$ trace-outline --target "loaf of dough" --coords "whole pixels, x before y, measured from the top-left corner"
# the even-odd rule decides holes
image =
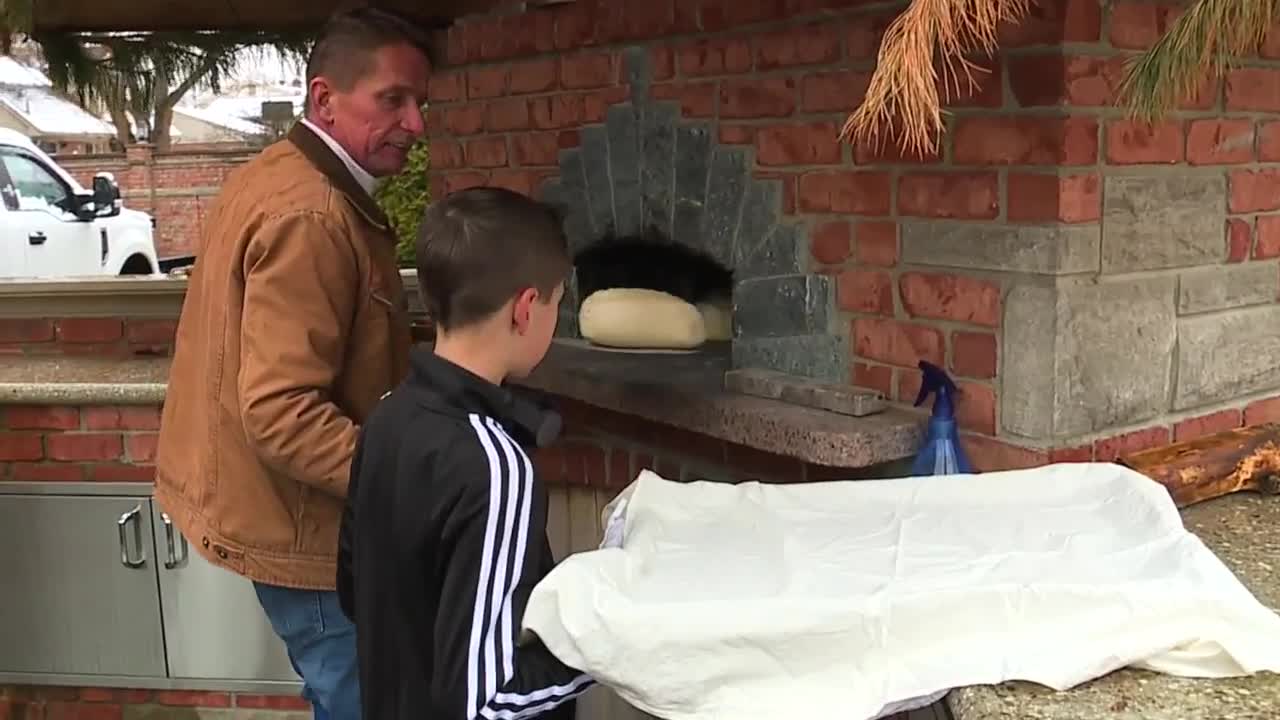
[[[583,301],[579,313],[579,328],[583,337],[594,344],[611,347],[639,349],[691,349],[702,345],[707,339],[706,327],[702,315],[695,306],[669,293],[647,289],[633,288],[611,288],[594,292]]]
[[[732,307],[731,302],[718,300],[713,302],[700,302],[696,306],[703,318],[706,331],[707,341],[728,341],[732,339]]]

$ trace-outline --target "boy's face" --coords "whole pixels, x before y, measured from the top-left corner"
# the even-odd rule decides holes
[[[518,378],[527,377],[542,361],[548,350],[558,323],[559,307],[564,291],[564,283],[560,282],[554,289],[550,297],[543,296],[534,289],[526,290],[517,300],[515,309],[516,313],[515,329],[516,333],[516,367],[512,368],[511,376]]]

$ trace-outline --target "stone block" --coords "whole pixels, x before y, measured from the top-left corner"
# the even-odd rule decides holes
[[[806,250],[804,243],[804,229],[795,223],[777,224],[760,245],[755,248],[747,248],[742,243],[737,244],[733,265],[735,279],[744,280],[760,277],[796,274],[802,272],[804,266],[802,259]]]
[[[580,150],[575,149],[562,152],[560,162],[561,172],[558,188],[555,192],[557,201],[566,209],[565,228],[571,253],[575,253],[584,248],[599,237],[601,230],[595,227],[590,208],[590,200],[586,191],[585,173]]]
[[[727,391],[771,399],[857,417],[862,417],[883,411],[888,404],[881,391],[851,386],[846,382],[832,383],[795,376],[771,370],[749,369],[737,369],[725,373],[725,387]]]
[[[152,705],[124,705],[122,712],[122,720],[233,720],[233,710],[197,707],[187,707]]]
[[[589,208],[592,224],[599,236],[617,227],[612,185],[609,175],[609,140],[606,128],[598,126],[584,128],[581,132],[581,159],[584,172],[585,192],[589,202]]]
[[[830,382],[847,382],[849,376],[848,359],[850,354],[847,337],[828,334],[817,334],[791,337],[761,338],[737,338],[732,344],[732,364],[734,368],[755,368],[775,370],[794,375],[809,377]]]
[[[676,131],[675,172],[675,186],[672,229],[672,239],[697,246],[703,218],[712,147],[712,133],[707,125],[680,125]]]
[[[1280,387],[1280,307],[1267,307],[1240,309],[1229,313],[1183,318],[1178,322],[1178,370],[1174,405],[1177,410],[1186,410]]]
[[[1178,313],[1184,315],[1220,311],[1275,302],[1280,294],[1280,272],[1275,263],[1247,263],[1243,264],[1221,265],[1194,269],[1181,273],[1179,282]]]
[[[1173,277],[1157,277],[1123,282],[1061,279],[1049,284],[1023,284],[1012,289],[1007,299],[1003,326],[1001,420],[1005,432],[1038,439],[1085,434],[1148,420],[1168,411],[1172,359],[1176,337],[1175,284]]]
[[[740,249],[739,253],[741,257],[750,258],[758,251],[777,225],[782,216],[781,205],[782,189],[778,181],[750,178],[747,185],[741,219],[738,230],[737,244]]]
[[[641,134],[641,154],[645,161],[641,169],[641,190],[643,197],[643,222],[645,226],[654,228],[666,235],[671,235],[674,184],[677,112],[675,105],[665,103],[648,105],[642,115]]]
[[[1003,271],[1049,275],[1062,275],[1097,272],[1099,260],[1100,228],[1095,225],[1063,226],[1019,226],[929,221],[909,221],[901,224],[902,259],[905,263],[955,268]]]
[[[719,262],[727,267],[733,267],[735,243],[743,213],[743,201],[749,179],[746,154],[742,149],[728,146],[718,146],[713,150],[702,231],[700,237],[700,246]]]
[[[829,277],[818,275],[794,275],[748,280],[737,283],[733,293],[735,338],[776,337],[823,333],[829,330],[833,291],[833,283]]]
[[[638,233],[642,226],[643,203],[641,191],[641,173],[643,158],[640,153],[639,120],[633,106],[629,104],[612,105],[607,112],[606,127],[609,149],[609,173],[613,186],[613,199],[617,234],[624,235]]]
[[[652,71],[648,49],[642,46],[633,46],[625,49],[622,54],[625,81],[631,90],[631,102],[644,113],[648,108],[650,94],[649,90],[652,80]]]
[[[1220,171],[1213,174],[1185,174],[1149,176],[1111,176],[1104,179],[1103,228],[1101,248],[1101,269],[1103,273],[1120,273],[1200,265],[1222,261],[1226,250],[1223,238],[1226,208],[1226,178]]]

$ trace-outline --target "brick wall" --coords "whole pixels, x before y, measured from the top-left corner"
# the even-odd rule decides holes
[[[40,406],[2,405],[0,409],[0,481],[37,482],[151,482],[154,476],[154,463],[160,420],[160,406]]]
[[[166,153],[155,154],[149,145],[131,146],[125,155],[60,156],[57,162],[88,188],[95,172],[112,172],[120,186],[126,207],[153,214],[156,219],[156,236],[157,252],[161,258],[192,253],[210,203],[229,172],[255,155],[257,150],[231,143],[224,148],[209,146],[176,149]]]
[[[114,357],[124,357],[132,355],[170,355],[177,326],[177,320],[147,318],[73,317],[69,318],[0,318],[0,355],[41,355],[60,354]]]
[[[136,689],[39,687],[0,687],[0,720],[122,720],[127,717],[174,718],[225,718],[229,720],[307,720],[311,717],[308,703],[297,697],[175,690],[159,691]]]
[[[1274,41],[1222,83],[1208,83],[1170,118],[1150,127],[1128,120],[1116,103],[1124,60],[1152,43],[1177,10],[1164,3],[1054,0],[1038,4],[1024,23],[1001,30],[1001,49],[977,87],[950,93],[948,131],[939,152],[929,157],[905,157],[892,147],[851,147],[837,143],[837,130],[866,89],[880,37],[898,8],[838,0],[636,0],[612,3],[585,2],[465,21],[446,34],[451,69],[433,74],[428,129],[432,142],[434,194],[486,183],[559,197],[568,157],[590,164],[589,134],[606,135],[610,153],[627,126],[610,115],[621,105],[657,101],[674,102],[684,127],[706,122],[716,149],[744,148],[751,178],[780,184],[779,219],[798,227],[806,264],[799,272],[832,279],[833,317],[813,321],[836,340],[832,345],[798,344],[764,359],[816,373],[812,360],[791,363],[784,355],[819,359],[830,346],[840,355],[842,378],[910,403],[919,387],[918,359],[944,365],[960,380],[959,420],[985,465],[1049,458],[1051,451],[1124,445],[1234,418],[1280,389],[1280,348],[1250,338],[1280,332],[1279,211],[1280,99],[1270,80],[1280,75],[1280,42]],[[614,218],[622,217],[620,188],[614,180]],[[792,310],[774,294],[765,309]],[[824,287],[808,279],[806,293]]]

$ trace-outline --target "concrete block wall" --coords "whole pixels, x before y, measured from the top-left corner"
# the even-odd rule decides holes
[[[958,410],[971,452],[982,467],[1034,464],[1061,457],[1104,458],[1154,442],[1269,416],[1265,400],[1280,390],[1274,327],[1280,322],[1280,226],[1271,215],[1280,209],[1280,93],[1280,39],[1219,83],[1208,82],[1170,117],[1150,127],[1128,119],[1116,100],[1126,58],[1153,43],[1177,10],[1172,5],[1126,0],[1046,0],[1021,24],[1001,29],[1001,49],[975,87],[950,93],[948,131],[937,154],[907,157],[892,147],[852,147],[836,142],[837,129],[866,89],[881,34],[900,6],[836,0],[686,1],[638,0],[616,3],[585,2],[465,21],[446,34],[450,67],[432,75],[430,120],[435,194],[486,183],[557,196],[574,158],[612,157],[615,139],[631,131],[619,107],[673,108],[681,127],[706,127],[714,159],[742,149],[748,179],[778,187],[777,226],[796,226],[802,275],[831,277],[825,345],[797,342],[758,361],[801,374],[832,374],[909,404],[919,387],[918,360],[945,365],[964,391]],[[809,280],[794,301],[812,304],[825,284]],[[598,171],[619,216],[619,180]],[[823,317],[761,302],[782,317]],[[771,336],[798,336],[814,329],[767,327]],[[753,325],[739,318],[740,334]]]

